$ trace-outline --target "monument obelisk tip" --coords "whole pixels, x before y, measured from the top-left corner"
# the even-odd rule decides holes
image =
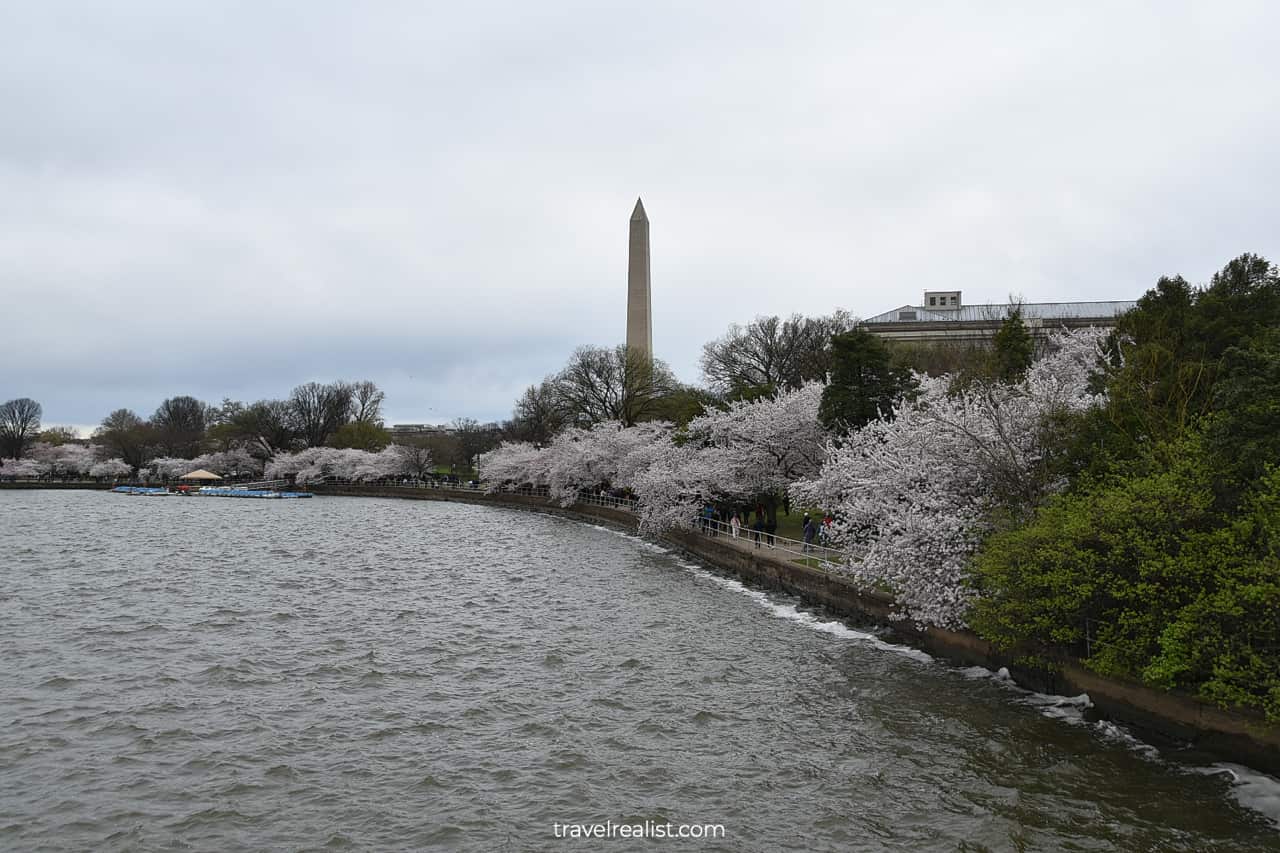
[[[647,216],[640,198],[638,196],[636,204],[631,217],[631,220],[636,221],[647,221]]]

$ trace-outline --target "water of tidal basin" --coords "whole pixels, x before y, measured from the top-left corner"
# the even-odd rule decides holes
[[[892,646],[780,597],[751,592],[671,552],[609,530],[535,513],[446,503],[334,498],[287,502],[132,497],[103,493],[0,491],[0,724],[0,849],[433,849],[444,850],[651,849],[663,842],[555,840],[555,822],[723,823],[727,840],[677,845],[699,850],[1275,850],[1280,837],[1266,813],[1274,783],[1266,778],[1204,772],[1175,753],[1154,754],[1113,728],[1085,722],[1075,709]]]

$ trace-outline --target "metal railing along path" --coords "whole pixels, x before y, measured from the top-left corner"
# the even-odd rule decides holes
[[[809,543],[753,529],[743,524],[739,527],[735,536],[731,524],[699,516],[694,522],[694,529],[706,536],[718,538],[722,537],[746,547],[778,551],[803,559],[814,559],[825,567],[833,567],[846,561],[847,555],[845,551],[816,543]]]
[[[590,505],[622,510],[627,512],[636,513],[638,501],[633,499],[608,496],[587,495],[578,497],[577,503],[584,503]]]

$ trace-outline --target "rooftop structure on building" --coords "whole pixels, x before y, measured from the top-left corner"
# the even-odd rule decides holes
[[[921,305],[908,305],[861,320],[861,325],[869,331],[887,339],[922,343],[945,342],[987,342],[1008,315],[1017,309],[1032,335],[1043,336],[1063,328],[1114,327],[1122,314],[1135,307],[1135,301],[1116,301],[988,304],[964,305],[961,290],[949,291],[925,291]]]

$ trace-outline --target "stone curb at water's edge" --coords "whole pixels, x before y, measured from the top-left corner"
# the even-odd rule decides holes
[[[901,639],[950,662],[966,666],[1007,667],[1020,685],[1043,692],[1067,695],[1087,693],[1099,713],[1158,740],[1192,746],[1194,750],[1280,776],[1280,726],[1267,724],[1261,714],[1224,709],[1187,695],[1157,690],[1131,681],[1101,676],[1070,660],[1062,662],[1056,674],[1020,667],[985,641],[970,632],[930,628],[919,630],[889,618],[895,606],[889,595],[857,589],[849,580],[763,552],[743,549],[693,531],[668,531],[660,538],[722,571],[764,587],[782,591],[841,616],[890,626]],[[581,504],[563,508],[548,502],[545,497],[413,488],[342,486],[315,487],[317,495],[401,498],[494,505],[548,513],[594,523],[605,523],[629,533],[636,533],[636,517],[627,511]],[[109,484],[3,483],[0,488],[110,489]]]

